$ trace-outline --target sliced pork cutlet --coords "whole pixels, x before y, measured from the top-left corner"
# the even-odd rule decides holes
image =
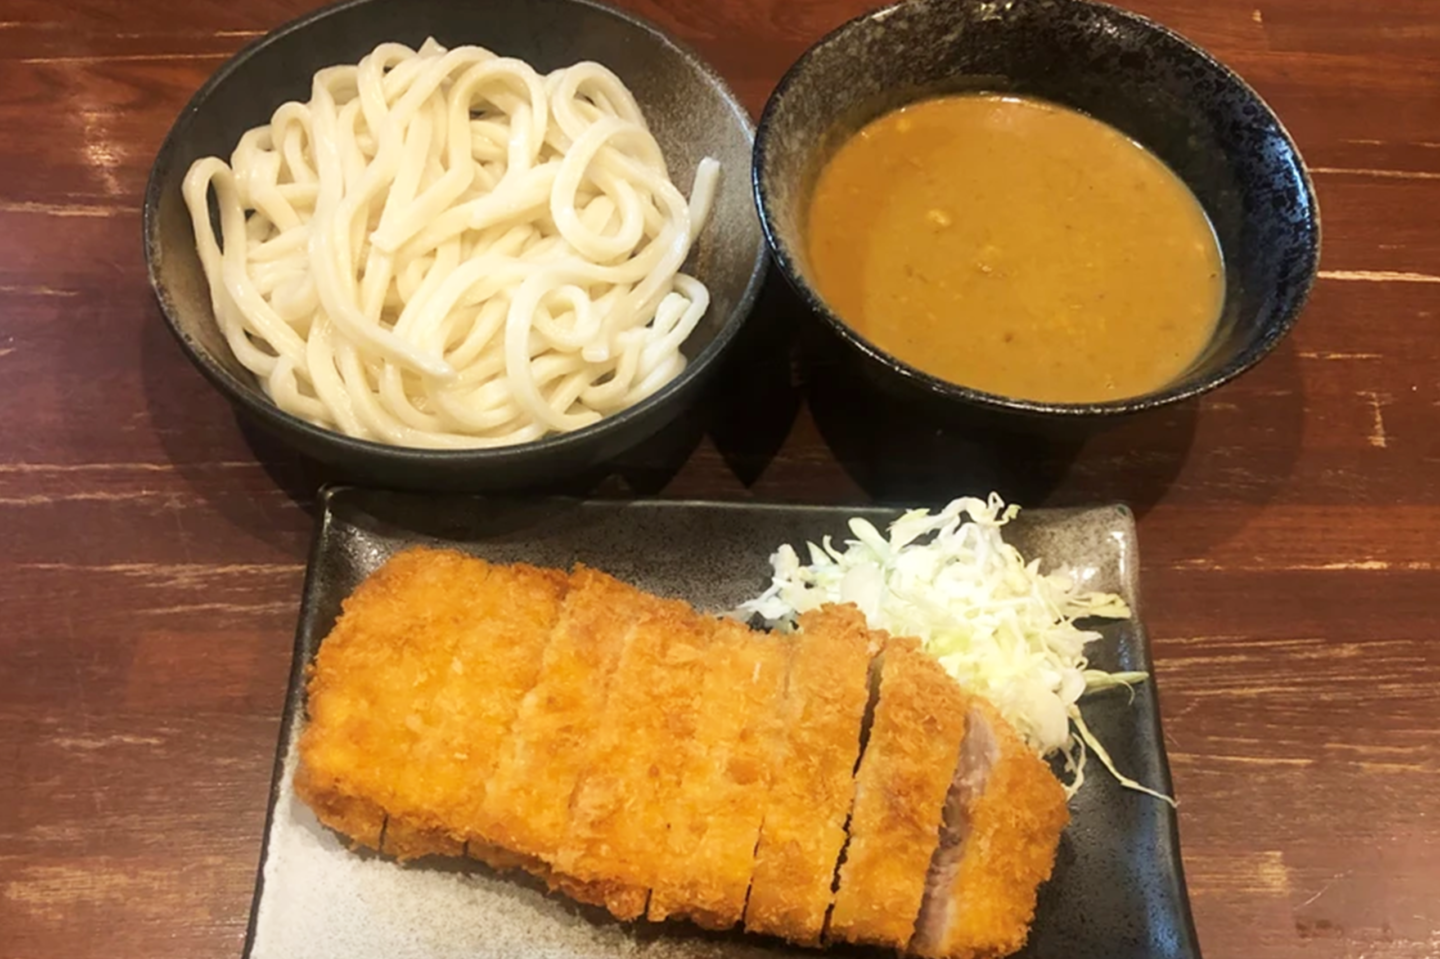
[[[427,734],[416,741],[408,774],[424,779],[431,809],[452,834],[468,839],[487,840],[482,812],[486,784],[493,774],[521,703],[538,678],[543,655],[553,632],[569,583],[563,572],[519,564],[510,566],[492,565],[479,593],[460,601],[454,621],[458,634],[445,683],[437,691],[430,716],[421,719]]]
[[[755,862],[755,849],[768,801],[771,775],[784,739],[780,713],[793,642],[787,637],[756,632],[732,619],[711,620],[712,637],[703,657],[694,736],[688,745],[678,793],[672,798],[669,831],[655,838],[659,858],[647,915],[653,922],[681,916],[709,929],[729,929],[741,920]]]
[[[668,809],[678,789],[687,744],[693,737],[704,650],[710,636],[706,621],[685,604],[669,600],[658,610],[645,609],[628,635],[611,681],[609,695],[597,727],[592,731],[586,764],[572,800],[571,819],[565,842],[552,864],[559,874],[553,884],[578,900],[602,905],[617,917],[626,921],[644,915],[668,823]]]
[[[878,698],[856,780],[856,791],[848,829],[849,834],[827,936],[829,940],[877,945],[903,951],[911,939],[925,893],[927,872],[938,842],[944,806],[960,751],[969,699],[950,675],[912,639],[889,639],[880,657]]]
[[[468,838],[483,839],[476,829],[480,800],[522,698],[534,683],[568,583],[563,573],[526,566],[499,566],[450,550],[416,549],[397,555],[365,582],[346,603],[341,621],[321,645],[308,687],[309,722],[301,741],[302,776],[296,790],[319,811],[329,795],[370,801],[387,815],[382,850],[404,860],[432,853],[454,855]]]
[[[421,783],[400,777],[421,734],[418,721],[411,722],[418,703],[430,702],[446,679],[456,637],[449,621],[456,594],[466,595],[481,589],[490,567],[457,552],[414,549],[394,555],[342,602],[342,614],[307,668],[307,722],[300,740],[300,761],[294,788],[324,823],[362,845],[379,850],[387,816],[401,811],[419,820],[426,817],[419,804]]]
[[[966,733],[956,774],[948,795],[940,845],[930,865],[926,898],[910,949],[915,955],[953,959],[986,959],[1008,955],[1024,946],[1033,917],[1038,887],[1051,874],[1059,839],[1069,817],[1064,790],[1049,768],[987,700],[974,696],[967,715]]]
[[[855,791],[854,777],[869,694],[870,661],[876,650],[859,609],[848,605],[828,605],[803,615],[782,714],[787,739],[772,784],[760,836],[745,919],[747,931],[779,936],[799,944],[818,944],[831,903],[835,870],[846,836],[845,825]]]
[[[664,611],[664,602],[594,569],[582,566],[575,570],[553,638],[545,652],[538,682],[526,695],[485,795],[485,829],[491,840],[517,853],[551,861],[558,855],[569,825],[571,798],[587,760],[590,738],[600,723],[619,654],[635,623],[648,612]]]

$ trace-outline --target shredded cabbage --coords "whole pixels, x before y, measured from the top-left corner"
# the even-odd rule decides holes
[[[1144,672],[1106,672],[1090,668],[1084,651],[1100,634],[1074,625],[1081,617],[1128,618],[1132,611],[1118,595],[1081,590],[1078,578],[1066,567],[1042,574],[1039,559],[1028,561],[1002,537],[1001,530],[1020,510],[993,493],[987,501],[972,497],[958,498],[937,513],[919,509],[908,511],[890,525],[888,538],[862,518],[848,521],[854,538],[838,549],[829,537],[808,547],[809,564],[803,563],[793,546],[783,545],[770,557],[774,572],[771,586],[740,609],[776,625],[791,625],[797,615],[829,602],[856,603],[872,627],[918,639],[965,688],[988,698],[1041,756],[1063,750],[1071,781],[1066,788],[1072,795],[1082,784],[1087,744],[1122,784],[1168,799],[1119,774],[1080,716],[1078,701],[1088,691],[1130,685],[1148,678]]]

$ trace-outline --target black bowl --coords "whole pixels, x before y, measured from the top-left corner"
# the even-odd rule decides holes
[[[855,353],[864,372],[884,388],[932,401],[933,407],[991,421],[1081,425],[1184,400],[1222,384],[1260,361],[1290,329],[1305,302],[1317,268],[1320,240],[1319,215],[1311,184],[1295,146],[1273,112],[1239,77],[1179,35],[1134,14],[1087,0],[909,0],[850,21],[816,43],[789,70],[767,103],[756,136],[754,185],[766,236],[781,270],[797,291]],[[894,358],[863,338],[828,308],[809,280],[802,232],[807,205],[819,170],[844,140],[876,116],[925,96],[970,91],[1002,92],[1033,96],[1070,107],[1110,124],[1151,150],[1187,184],[1210,216],[1226,263],[1226,295],[1216,334],[1206,350],[1181,377],[1160,391],[1132,398],[1092,403],[1037,402],[988,393],[938,379]]]
[[[605,462],[656,433],[695,399],[747,316],[765,274],[766,252],[748,181],[754,132],[747,114],[721,78],[692,52],[647,22],[591,0],[491,0],[469,3],[446,0],[347,0],[283,26],[239,52],[202,87],[178,117],[155,161],[145,198],[144,241],[151,282],[171,330],[195,365],[235,406],[285,442],[358,482],[417,489],[488,490],[551,482]],[[646,400],[584,429],[514,446],[472,451],[434,451],[397,447],[356,439],[308,423],[277,408],[260,389],[253,375],[235,360],[215,322],[180,186],[193,160],[210,155],[228,158],[243,131],[267,122],[282,101],[309,99],[312,75],[326,65],[356,62],[382,41],[394,40],[416,47],[430,35],[446,46],[473,44],[525,60],[542,73],[581,60],[597,60],[612,69],[633,91],[660,145],[677,186],[687,194],[696,165],[706,155],[721,161],[721,178],[713,212],[685,269],[708,285],[711,307],[683,348],[690,362],[680,376]]]

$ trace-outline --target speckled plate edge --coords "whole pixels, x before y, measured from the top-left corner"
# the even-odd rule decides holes
[[[303,674],[313,650],[330,628],[340,596],[322,571],[347,539],[390,542],[394,548],[412,544],[451,545],[509,562],[524,557],[526,530],[557,515],[649,517],[684,524],[699,516],[721,521],[725,529],[761,521],[768,527],[796,526],[843,535],[845,520],[857,514],[883,524],[897,509],[663,500],[639,501],[534,500],[461,496],[436,497],[336,487],[323,490],[308,562],[289,685],[281,725],[255,889],[242,956],[254,956],[258,920],[266,894],[265,874],[286,776],[287,759],[303,712]],[[1151,827],[1115,846],[1115,860],[1153,864],[1161,888],[1143,895],[1139,910],[1127,916],[1086,903],[1077,911],[1072,897],[1057,903],[1052,881],[1042,893],[1034,936],[1021,956],[1169,957],[1199,959],[1200,953],[1185,889],[1175,812],[1153,800],[1139,805]],[[1132,513],[1123,504],[1078,509],[1025,511],[1012,529],[1026,553],[1076,564],[1093,586],[1118,590],[1134,607],[1136,616],[1130,623],[1103,627],[1096,660],[1109,668],[1151,669],[1138,588],[1138,550]],[[1146,761],[1129,770],[1161,790],[1172,791],[1153,684],[1147,684],[1125,707]],[[1101,937],[1093,951],[1072,940],[1053,941],[1046,933],[1048,918],[1059,909],[1081,916],[1080,927],[1119,925],[1124,934]],[[783,948],[752,949],[755,939],[698,939],[696,950],[685,949],[682,934],[680,947],[654,950],[657,955],[791,954]],[[1116,800],[1136,805],[1136,794],[1121,793],[1093,763],[1090,783],[1077,802],[1107,810]],[[1089,560],[1113,548],[1109,570],[1086,564],[1072,549],[1078,542],[1098,551]],[[1111,723],[1087,707],[1091,725],[1105,736]],[[358,576],[382,562],[387,550],[373,549]],[[1070,833],[1091,827],[1083,807],[1076,810]],[[496,540],[467,536],[488,519]],[[766,551],[791,537],[778,534],[755,548]],[[1083,882],[1106,898],[1114,892],[1113,885]],[[1136,743],[1110,741],[1112,752],[1123,755]],[[1062,845],[1056,882],[1067,868],[1067,847]],[[764,584],[767,569],[755,570],[755,585]],[[677,549],[694,548],[672,539]],[[1068,542],[1069,551],[1052,548]]]

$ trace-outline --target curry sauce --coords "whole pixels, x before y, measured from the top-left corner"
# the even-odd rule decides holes
[[[1135,396],[1162,388],[1186,370],[1212,337],[1225,293],[1220,250],[1205,212],[1186,186],[1160,160],[1118,131],[1088,116],[1043,101],[1006,95],[952,95],[922,101],[878,118],[847,141],[821,171],[808,213],[808,254],[813,283],[832,309],[867,340],[904,362],[947,381],[1011,397],[1052,402],[1093,402]]]

